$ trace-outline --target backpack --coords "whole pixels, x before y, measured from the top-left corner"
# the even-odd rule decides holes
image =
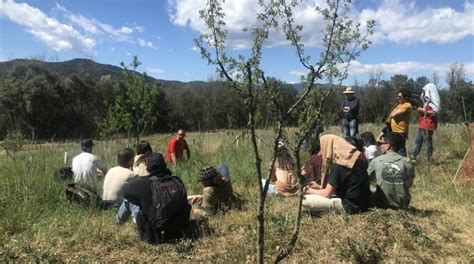
[[[152,205],[149,210],[148,214],[149,220],[152,226],[156,242],[163,242],[166,240],[179,237],[189,222],[190,211],[191,207],[188,203],[186,190],[182,181],[177,176],[165,176],[163,177],[151,177],[152,182],[151,186],[152,194]]]
[[[76,183],[71,183],[73,184],[68,184],[68,185],[65,191],[66,195],[66,199],[72,202],[90,206],[98,206],[102,203],[102,199],[101,198],[97,193],[97,192],[90,187],[84,184]]]
[[[73,178],[73,174],[72,169],[71,167],[63,167],[54,171],[53,176],[56,180],[60,181],[69,180]]]

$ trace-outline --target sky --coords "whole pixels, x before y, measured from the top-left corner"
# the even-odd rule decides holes
[[[218,78],[214,67],[207,64],[194,44],[194,39],[207,30],[199,17],[199,12],[205,5],[205,0],[34,0],[25,1],[0,0],[0,62],[20,58],[34,58],[50,61],[64,61],[76,58],[88,58],[100,63],[119,66],[121,62],[130,63],[135,54],[142,63],[138,70],[158,79],[186,81],[204,81]],[[436,73],[442,86],[446,86],[446,75],[452,63],[463,63],[468,80],[474,80],[474,1],[449,0],[353,0],[351,18],[362,23],[370,19],[376,20],[375,34],[371,37],[373,45],[350,64],[349,75],[344,84],[351,85],[357,82],[361,85],[377,72],[382,73],[382,79],[388,79],[395,74],[405,74],[412,78],[423,76],[430,78]],[[292,47],[280,32],[272,32],[263,51],[262,64],[265,74],[287,82],[298,82],[305,69],[299,62]],[[253,25],[259,8],[257,0],[226,0],[224,4],[228,34],[227,48],[230,54],[248,54],[251,43],[250,35],[241,29]],[[325,0],[304,1],[295,11],[295,22],[303,26],[302,37],[307,52],[315,63],[321,51],[322,17],[315,11],[315,6],[324,6]]]

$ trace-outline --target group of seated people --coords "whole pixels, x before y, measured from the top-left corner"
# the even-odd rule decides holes
[[[396,134],[388,132],[384,134],[376,141],[372,133],[366,132],[361,135],[362,139],[354,138],[344,138],[334,135],[323,135],[311,145],[309,158],[304,164],[301,171],[305,181],[303,206],[309,210],[317,212],[332,211],[341,213],[354,214],[366,211],[371,207],[398,209],[407,209],[411,199],[409,190],[415,176],[413,167],[409,159],[397,153],[404,143],[403,138]],[[278,149],[270,180],[268,191],[284,197],[297,195],[299,188],[299,180],[294,173],[295,162],[283,144]]]
[[[375,142],[368,134],[363,147],[353,145],[351,139],[345,139],[335,135],[323,135],[311,145],[310,154],[301,171],[305,181],[303,206],[311,211],[334,211],[340,213],[354,214],[366,211],[371,207],[399,209],[407,209],[410,202],[410,194],[409,189],[414,179],[414,171],[408,159],[397,153],[404,140],[395,134],[388,133],[381,137],[377,146],[372,146]],[[220,212],[236,206],[238,202],[231,184],[228,167],[224,164],[219,165],[217,169],[212,166],[205,166],[200,170],[198,179],[203,185],[202,194],[187,196],[183,182],[168,169],[165,159],[161,154],[154,152],[149,142],[141,141],[137,147],[137,156],[131,148],[124,148],[118,152],[117,159],[119,165],[107,171],[106,167],[92,152],[93,140],[86,140],[81,143],[83,152],[74,158],[73,165],[74,178],[76,182],[88,182],[83,168],[89,166],[88,171],[102,170],[105,175],[102,187],[102,200],[117,209],[115,224],[124,224],[131,214],[142,239],[153,243],[159,241],[153,230],[149,215],[153,213],[154,200],[156,195],[153,189],[154,179],[169,179],[175,181],[174,189],[163,189],[170,197],[176,192],[184,192],[184,202],[180,203],[182,208],[172,214],[185,221],[175,230],[181,230],[192,214],[194,218],[206,218]],[[295,196],[299,194],[299,178],[295,176],[295,163],[286,147],[282,143],[278,148],[270,179],[268,192],[285,197]],[[180,221],[174,220],[170,221],[179,226]]]
[[[137,147],[137,156],[131,148],[125,148],[118,151],[117,158],[118,165],[108,170],[104,163],[96,156],[91,153],[94,145],[91,139],[81,141],[82,153],[73,158],[72,167],[75,183],[79,183],[94,187],[100,186],[101,181],[96,173],[104,174],[102,186],[102,204],[106,204],[108,208],[118,208],[115,218],[115,224],[120,225],[125,223],[130,215],[137,226],[141,239],[154,244],[162,240],[152,227],[154,224],[150,219],[155,201],[153,188],[162,188],[152,184],[154,178],[161,179],[168,178],[177,183],[169,184],[171,189],[161,189],[165,191],[176,189],[184,193],[184,203],[179,204],[177,211],[173,212],[173,216],[167,215],[167,222],[172,223],[169,230],[175,230],[165,236],[172,238],[180,235],[188,222],[192,213],[194,219],[203,219],[225,210],[238,206],[238,200],[234,194],[228,168],[225,164],[220,164],[217,169],[212,166],[205,166],[201,169],[197,180],[201,182],[203,186],[202,194],[187,196],[183,182],[170,171],[163,155],[154,152],[149,142],[141,141]]]

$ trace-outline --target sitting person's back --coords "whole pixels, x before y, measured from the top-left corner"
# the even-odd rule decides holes
[[[409,189],[411,187],[415,175],[414,170],[408,158],[404,157],[397,153],[399,149],[403,144],[403,138],[396,134],[389,133],[383,137],[381,144],[381,149],[384,154],[372,160],[368,169],[368,173],[372,181],[376,180],[377,188],[372,200],[375,206],[381,208],[403,209],[407,209],[411,201],[411,197]]]
[[[81,141],[81,146],[82,152],[73,158],[72,165],[72,169],[74,176],[74,183],[82,183],[88,185],[94,186],[98,179],[97,174],[97,170],[100,170],[104,176],[107,172],[107,168],[105,164],[100,160],[100,158],[92,154],[92,150],[94,145],[92,139],[85,139]]]
[[[141,176],[145,176],[149,175],[148,171],[146,169],[146,160],[153,152],[153,151],[149,142],[147,141],[141,141],[137,146],[137,155],[134,160],[133,167],[133,171],[136,175]]]
[[[280,146],[277,151],[275,164],[271,176],[270,180],[275,186],[276,195],[277,194],[284,196],[292,196],[297,195],[299,188],[299,181],[297,177],[294,173],[295,163],[285,146]]]
[[[172,176],[166,165],[165,161],[162,155],[157,153],[152,153],[147,160],[147,170],[151,175],[142,177],[136,181],[124,186],[123,193],[124,198],[135,205],[139,206],[140,210],[136,217],[137,226],[141,239],[151,243],[159,243],[171,239],[179,238],[183,233],[189,222],[190,210],[190,206],[187,202],[186,197],[186,191],[182,182],[179,178]],[[162,211],[166,211],[166,214],[161,214]]]
[[[235,197],[229,175],[224,175],[223,170],[228,174],[227,166],[223,164],[219,168],[219,173],[213,166],[205,166],[200,171],[199,181],[201,181],[204,187],[202,195],[191,196],[187,199],[192,199],[192,203],[194,204],[193,213],[195,216],[202,217],[207,217],[215,214],[221,210],[231,209],[234,205],[237,199]]]
[[[134,174],[130,169],[133,163],[134,153],[132,149],[126,148],[118,151],[118,162],[120,166],[117,166],[109,170],[106,175],[104,180],[103,191],[102,199],[111,203],[121,203],[123,199],[122,194],[122,190],[124,185],[133,181],[136,180],[136,176]]]

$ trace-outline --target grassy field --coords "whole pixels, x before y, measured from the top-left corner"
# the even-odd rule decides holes
[[[173,244],[149,245],[139,240],[134,225],[131,221],[120,227],[113,225],[114,211],[103,211],[70,203],[65,198],[64,191],[66,183],[55,181],[52,176],[54,170],[62,165],[65,150],[72,157],[81,151],[78,143],[45,144],[24,146],[24,150],[15,154],[16,162],[4,154],[0,154],[0,262],[116,262],[255,262],[257,188],[253,156],[248,139],[242,136],[238,142],[233,142],[241,131],[224,131],[211,133],[189,133],[187,139],[192,151],[192,160],[170,169],[186,183],[189,194],[198,194],[201,188],[197,180],[197,173],[203,164],[228,163],[235,191],[247,201],[243,211],[232,211],[209,220],[208,226],[211,231],[196,239],[185,239]],[[285,262],[376,262],[380,261],[401,262],[474,262],[474,197],[473,186],[452,183],[455,172],[468,147],[463,125],[442,125],[435,134],[435,164],[428,169],[423,148],[416,166],[416,177],[412,193],[412,203],[409,211],[375,210],[357,216],[347,216],[328,214],[316,218],[305,215],[302,222],[301,234],[294,252]],[[279,247],[286,244],[294,227],[297,199],[291,198],[268,197],[266,211],[266,259],[270,261]],[[126,141],[97,142],[94,152],[105,160],[110,167],[116,166],[116,151],[130,143]],[[270,159],[271,131],[259,131],[265,168]],[[167,135],[158,135],[147,138],[157,152],[164,152]],[[408,149],[412,148],[416,128],[412,125]],[[363,125],[361,131],[377,131],[373,125]],[[338,128],[332,128],[324,133],[338,133]]]

